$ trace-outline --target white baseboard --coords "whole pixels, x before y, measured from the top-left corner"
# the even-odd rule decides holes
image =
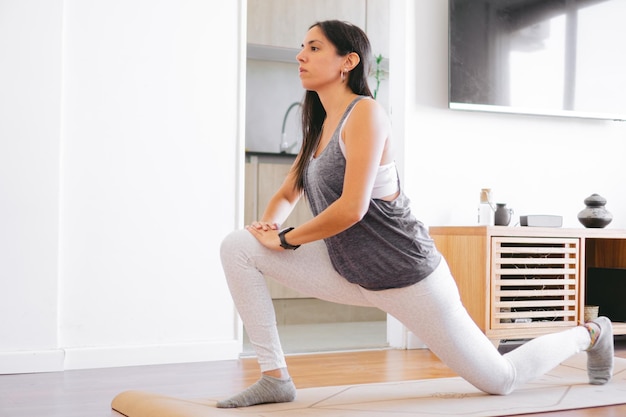
[[[408,331],[407,340],[407,349],[427,349],[427,347],[415,334],[410,331]]]
[[[185,344],[129,346],[117,347],[73,348],[65,349],[65,359],[64,368],[68,370],[149,365],[162,364],[201,362],[237,359],[242,349],[241,342],[234,340],[226,341],[190,343]]]
[[[387,336],[390,347],[400,349],[427,349],[427,347],[421,340],[399,321],[389,314],[387,317]]]
[[[236,340],[225,341],[162,345],[83,348],[73,348],[36,351],[0,352],[0,374],[55,372],[67,370],[163,364],[201,362],[237,359],[242,350],[241,342]]]
[[[61,349],[52,349],[54,350],[36,351],[28,351],[0,352],[0,374],[38,373],[43,372],[55,372],[64,370],[64,360],[65,352]]]

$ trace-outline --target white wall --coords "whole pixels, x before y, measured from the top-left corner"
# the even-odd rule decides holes
[[[626,151],[626,123],[622,122],[455,111],[447,109],[447,1],[437,0],[404,1],[392,0],[396,18],[405,16],[406,22],[395,22],[391,30],[406,25],[406,31],[397,35],[401,41],[392,41],[392,65],[401,65],[405,57],[404,67],[392,69],[391,84],[406,74],[402,84],[391,87],[402,89],[403,97],[392,103],[395,112],[404,107],[397,131],[403,132],[405,189],[412,200],[416,215],[429,225],[475,225],[480,188],[491,187],[497,202],[504,202],[515,210],[515,223],[524,214],[562,214],[565,227],[582,227],[575,216],[584,208],[583,199],[596,192],[609,200],[606,207],[615,217],[609,228],[626,228],[626,194],[623,189],[626,178],[623,162]]]
[[[62,362],[62,357],[57,350],[57,309],[58,264],[59,167],[61,96],[61,50],[62,0],[19,1],[0,0],[0,256],[0,374],[5,367],[4,352],[9,351],[17,353],[5,362],[10,366],[21,360],[37,370],[49,362],[54,368]]]
[[[222,276],[217,250],[222,237],[240,223],[243,150],[243,105],[239,100],[244,83],[239,22],[245,18],[245,7],[236,2],[120,0],[0,0],[0,197],[0,373],[234,358],[240,349],[239,325]],[[623,159],[626,152],[626,127],[624,123],[450,111],[447,106],[447,2],[439,0],[392,0],[391,100],[394,126],[407,192],[412,198],[417,216],[432,225],[474,224],[479,188],[492,186],[497,200],[509,203],[519,213],[563,214],[566,226],[579,227],[576,216],[586,196],[596,191],[606,197],[615,219],[609,228],[626,228]]]
[[[302,87],[298,72],[298,65],[294,57],[294,63],[264,61],[249,59],[247,64],[246,107],[246,149],[250,151],[263,152],[279,152],[281,139],[282,126],[285,115],[291,104],[303,100],[305,92]],[[298,142],[291,151],[296,154],[301,145],[300,114],[297,108],[293,108],[288,115],[285,130],[287,141],[290,145]],[[383,106],[388,107],[389,103],[389,93],[388,80],[383,78],[377,99]],[[372,76],[369,83],[376,82]],[[375,84],[371,84],[372,90]]]
[[[201,0],[94,0],[90,1],[0,0],[0,54],[3,58],[0,86],[12,95],[0,94],[2,216],[0,220],[1,275],[0,310],[0,373],[236,358],[240,348],[239,326],[218,260],[221,237],[239,225],[243,139],[240,90],[244,84],[240,20],[245,14],[245,2],[208,2]]]
[[[303,101],[304,93],[299,76],[294,52],[294,63],[262,61],[249,59],[247,63],[246,108],[246,149],[250,151],[267,152],[280,152],[282,125],[285,114],[291,104]],[[300,114],[295,107],[289,114],[286,125],[286,131],[290,145],[296,141],[301,141],[301,133],[297,130],[300,120]],[[301,147],[299,143],[292,151],[296,152]]]

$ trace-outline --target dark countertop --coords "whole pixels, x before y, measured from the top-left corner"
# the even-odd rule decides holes
[[[250,156],[271,157],[287,157],[294,158],[298,155],[296,154],[287,153],[271,152],[250,151],[246,151],[246,156]]]
[[[246,151],[245,156],[246,162],[250,162],[252,157],[258,158],[258,162],[269,163],[290,163],[294,160],[297,155],[295,154],[274,152],[276,153],[268,152],[250,151]]]

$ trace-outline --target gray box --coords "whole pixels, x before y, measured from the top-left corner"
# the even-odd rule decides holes
[[[562,227],[562,216],[554,215],[526,215],[524,216],[520,216],[520,226],[539,227]]]

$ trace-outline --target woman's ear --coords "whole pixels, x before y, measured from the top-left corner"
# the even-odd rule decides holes
[[[350,52],[349,54],[345,56],[345,58],[344,67],[345,71],[350,71],[352,70],[359,64],[360,60],[360,56],[355,52]]]

